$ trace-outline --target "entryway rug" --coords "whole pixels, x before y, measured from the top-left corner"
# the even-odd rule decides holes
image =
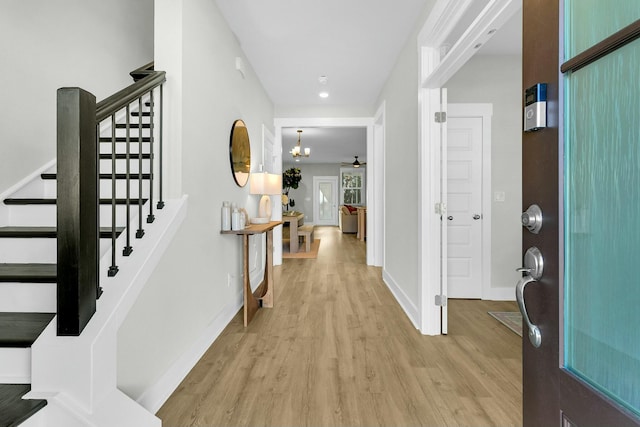
[[[488,312],[489,316],[490,315],[513,331],[520,336],[522,336],[522,315],[518,312]]]
[[[313,259],[317,258],[320,244],[320,239],[315,238],[311,244],[310,251],[306,253],[306,247],[304,243],[299,245],[299,251],[296,253],[289,253],[289,240],[283,240],[283,252],[282,257],[285,259],[291,259],[295,258],[302,259]]]

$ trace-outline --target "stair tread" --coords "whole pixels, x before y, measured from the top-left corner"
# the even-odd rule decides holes
[[[57,238],[57,227],[37,226],[5,226],[0,228],[0,238]],[[103,238],[107,238],[111,237],[112,231],[111,227],[100,227],[100,236]],[[125,227],[116,227],[116,233],[118,237],[121,234]]]
[[[110,137],[100,137],[98,142],[104,143],[108,143],[112,142],[112,138]],[[125,137],[116,137],[115,140],[116,143],[120,143],[127,142],[127,138]],[[139,143],[141,139],[136,136],[137,137],[130,137],[129,140],[130,143]],[[149,137],[143,137],[142,140],[143,143],[147,143],[151,142],[151,138]]]
[[[25,394],[30,391],[31,387],[29,384],[0,384],[0,425],[10,427],[18,426],[47,404],[47,400],[31,399],[21,399]]]
[[[46,180],[54,180],[58,178],[56,173],[41,173],[41,179]],[[112,179],[112,173],[99,173],[99,179]],[[121,180],[126,178],[126,173],[116,173],[116,179]],[[142,173],[142,180],[147,180],[151,178],[151,174],[147,173]],[[138,179],[138,174],[136,173],[130,173],[130,179]]]
[[[8,198],[3,201],[7,205],[56,205],[56,198]],[[111,204],[111,199],[107,198],[100,198],[100,204]],[[118,198],[115,203],[121,205],[126,204],[126,199],[122,199]],[[130,205],[135,205],[139,203],[139,199],[135,198],[130,199]],[[142,204],[146,203],[148,199],[142,198]]]
[[[42,263],[0,263],[0,282],[18,282],[41,283],[56,283],[57,277],[57,268],[56,264]]]
[[[135,122],[137,123],[130,122],[129,124],[129,128],[134,129],[140,128],[139,127],[139,123]],[[123,128],[127,129],[127,124],[125,123],[117,123],[115,128],[123,129]],[[149,129],[151,128],[151,124],[149,123],[142,123],[142,128],[145,129]]]
[[[30,312],[26,313],[20,312],[0,312],[0,347],[6,347],[19,348],[30,347],[55,316],[55,313],[36,313]]]
[[[111,153],[101,153],[100,155],[100,159],[107,159],[111,161],[112,157]],[[126,159],[126,153],[117,153],[116,155],[116,159]],[[136,161],[140,157],[138,153],[130,153],[129,157],[131,158],[129,159],[136,159]],[[148,153],[142,153],[142,158],[144,159],[148,159],[152,156]]]

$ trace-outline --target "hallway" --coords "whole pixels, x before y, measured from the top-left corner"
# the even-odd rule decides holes
[[[381,269],[366,266],[364,244],[351,235],[340,233],[336,227],[316,227],[316,235],[321,241],[318,260],[287,259],[282,266],[275,268],[275,308],[260,310],[248,328],[242,328],[242,310],[235,317],[157,414],[165,427],[205,426],[514,426],[522,423],[521,338],[493,319],[486,311],[518,311],[514,302],[450,300],[449,336],[424,337],[414,328],[381,279]]]

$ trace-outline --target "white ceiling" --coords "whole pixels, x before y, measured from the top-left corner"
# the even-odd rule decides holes
[[[297,129],[304,130],[300,136],[301,148],[311,148],[310,157],[298,159],[301,164],[310,163],[336,163],[340,162],[353,163],[357,154],[359,162],[366,162],[366,128],[344,127],[339,128],[335,127],[302,127],[298,128],[282,128],[283,161],[287,163],[295,161],[289,151],[297,144],[298,136]]]
[[[280,106],[339,105],[372,106],[409,35],[428,0],[218,0],[217,4],[239,41],[252,66],[275,105]],[[323,88],[317,80],[322,75],[329,77],[325,88],[330,94],[329,98],[323,100],[317,95]]]
[[[220,8],[262,84],[275,105],[283,107],[333,105],[375,108],[374,104],[398,57],[428,0],[325,0],[321,2],[309,0],[216,0]],[[311,157],[300,160],[307,163],[353,162],[355,154],[362,161],[366,161],[366,132],[364,128],[303,128],[302,147],[311,147]],[[522,15],[518,14],[496,33],[478,53],[492,55],[520,53]],[[297,128],[283,129],[283,161],[288,162],[293,160],[289,152],[297,141]],[[322,89],[330,93],[329,98],[323,99],[317,95]],[[322,74],[328,77],[327,85],[320,84],[318,79]],[[459,36],[470,22],[463,23]],[[480,3],[486,0],[474,0]]]

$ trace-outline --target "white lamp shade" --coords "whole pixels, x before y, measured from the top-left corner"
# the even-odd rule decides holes
[[[255,194],[262,195],[259,206],[258,221],[263,222],[268,222],[271,217],[271,201],[269,195],[280,195],[282,191],[282,176],[279,174],[271,174],[264,172],[266,173],[255,173],[251,175],[250,184],[250,193]]]
[[[255,173],[251,174],[250,183],[250,194],[269,195],[279,195],[282,191],[282,176],[279,174],[271,174],[264,172],[266,173]]]

